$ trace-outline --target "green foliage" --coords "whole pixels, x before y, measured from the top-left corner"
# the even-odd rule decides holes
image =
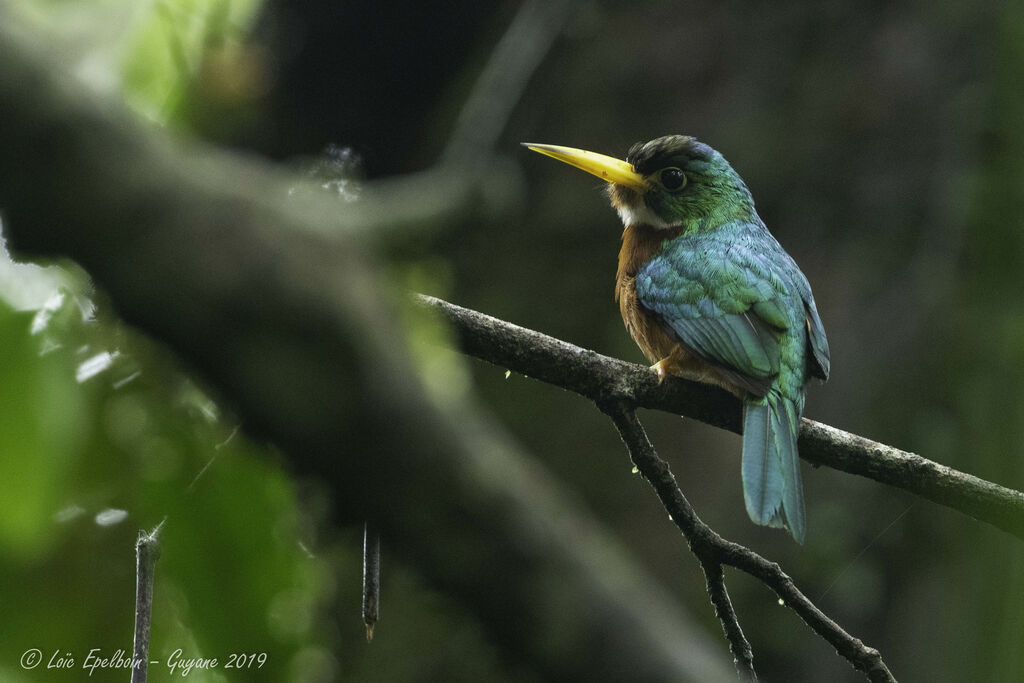
[[[40,355],[40,342],[29,335],[31,316],[13,311],[0,302],[0,348],[4,348],[4,381],[0,383],[0,432],[3,436],[4,457],[0,459],[0,481],[9,483],[0,502],[0,554],[31,564],[52,549],[58,535],[52,519],[68,489],[70,476],[76,469],[82,453],[77,437],[87,428],[84,418],[85,402],[84,392],[69,392],[65,390],[66,381],[73,376],[73,367],[67,358],[55,353]]]
[[[186,124],[190,98],[197,88],[220,105],[247,104],[249,99],[261,86],[263,75],[258,51],[252,51],[245,44],[248,23],[262,3],[258,0],[179,0],[175,2],[158,2],[151,5],[152,9],[137,21],[133,30],[125,39],[125,52],[120,62],[123,90],[128,100],[135,108],[159,122],[174,121]]]
[[[226,128],[237,126],[247,107],[262,94],[267,82],[265,55],[260,46],[247,43],[248,29],[263,4],[261,0],[163,0],[141,3],[130,0],[94,0],[90,2],[15,0],[9,5],[24,19],[62,44],[65,60],[74,64],[74,74],[100,91],[120,93],[134,109],[159,124],[171,124],[185,131],[204,131],[215,125]]]
[[[313,528],[296,507],[296,487],[271,451],[238,435],[238,425],[169,362],[166,354],[114,322],[94,319],[88,299],[65,290],[34,316],[0,305],[0,345],[5,355],[0,393],[0,477],[7,485],[0,501],[0,603],[5,604],[5,638],[0,645],[0,659],[7,667],[31,647],[41,648],[47,662],[54,651],[70,652],[79,665],[92,647],[111,655],[119,647],[131,651],[134,596],[134,542],[138,529],[151,529],[164,520],[156,581],[152,657],[162,663],[179,647],[186,657],[217,657],[222,665],[213,673],[193,671],[193,680],[244,680],[255,674],[225,672],[223,664],[232,653],[269,653],[260,675],[267,680],[321,680],[294,675],[298,661],[314,656],[330,663],[321,628],[325,599],[330,597],[330,565],[306,550],[304,531]],[[112,671],[96,670],[96,681],[124,678]],[[56,671],[52,680],[80,680],[80,667],[61,677]],[[153,680],[162,680],[167,670],[153,666]]]
[[[407,681],[425,667],[442,679],[503,680],[495,653],[481,638],[476,622],[401,566],[385,540],[383,619],[375,643],[367,647],[359,618],[361,545],[354,530],[342,531],[342,544],[319,538],[330,502],[312,483],[295,483],[276,451],[245,438],[239,425],[157,346],[105,316],[106,302],[96,307],[84,295],[65,288],[36,313],[17,312],[0,299],[0,479],[6,484],[0,505],[0,602],[4,607],[6,636],[0,642],[0,680],[20,680],[19,658],[32,647],[43,651],[42,667],[29,673],[55,681],[82,681],[85,656],[96,647],[101,657],[131,651],[135,592],[135,541],[138,530],[162,525],[156,573],[151,649],[150,681],[172,680],[166,662],[179,649],[183,658],[218,658],[217,669],[190,671],[189,681],[269,680],[308,681],[352,680]],[[225,670],[226,658],[235,653],[268,654],[259,672]],[[71,669],[42,671],[54,655],[75,659]],[[126,680],[122,670],[99,668],[89,680]],[[441,332],[424,325],[417,337],[424,343]],[[419,312],[409,310],[409,326],[420,327]],[[0,280],[14,265],[0,263]]]

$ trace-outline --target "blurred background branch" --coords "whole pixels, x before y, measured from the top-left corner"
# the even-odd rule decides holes
[[[444,406],[426,392],[408,358],[389,285],[380,275],[381,263],[369,246],[344,229],[350,217],[320,197],[288,202],[288,190],[294,179],[259,162],[196,145],[174,144],[158,131],[144,129],[115,108],[97,106],[93,97],[54,70],[7,21],[0,24],[0,119],[0,176],[10,180],[0,187],[8,243],[21,253],[73,257],[103,286],[122,318],[168,345],[230,401],[250,434],[269,438],[286,450],[293,470],[320,477],[331,486],[335,523],[351,524],[369,514],[379,523],[386,544],[436,586],[462,599],[505,652],[545,678],[620,676],[701,681],[721,678],[728,668],[716,647],[580,506],[466,401]]]
[[[404,241],[410,239],[409,233],[420,236],[427,226],[437,229],[444,219],[467,212],[470,204],[477,203],[476,209],[496,213],[509,210],[510,186],[517,186],[518,168],[502,160],[495,147],[529,81],[579,3],[574,0],[527,0],[518,9],[509,27],[492,51],[461,108],[453,129],[437,162],[427,170],[382,180],[370,188],[370,205],[406,212],[399,216],[393,214],[374,225],[374,236]]]
[[[495,147],[512,114],[514,108],[521,102],[527,83],[579,5],[576,0],[527,0],[519,8],[513,21],[493,50],[471,93],[462,108],[454,131],[447,143],[441,158],[443,164],[459,167],[474,167],[495,151]]]

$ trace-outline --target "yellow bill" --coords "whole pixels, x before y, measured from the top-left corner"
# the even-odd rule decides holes
[[[530,143],[521,143],[526,147],[537,152],[569,164],[594,175],[610,183],[626,186],[642,192],[650,189],[650,184],[643,176],[635,172],[628,162],[608,156],[597,153],[569,147],[553,145]]]

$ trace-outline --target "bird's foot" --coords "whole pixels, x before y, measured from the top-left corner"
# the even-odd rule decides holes
[[[650,369],[656,372],[658,376],[658,381],[659,385],[662,384],[666,376],[673,373],[674,365],[669,358],[664,358],[649,367]]]

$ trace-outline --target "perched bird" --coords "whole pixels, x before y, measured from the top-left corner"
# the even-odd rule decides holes
[[[755,210],[752,196],[742,179],[719,152],[689,136],[673,135],[634,145],[623,160],[569,147],[524,143],[528,148],[577,167],[609,182],[608,195],[624,224],[614,292],[626,327],[661,379],[670,374],[723,387],[743,400],[742,478],[746,510],[756,524],[787,528],[798,543],[804,542],[806,527],[797,440],[807,384],[812,377],[828,379],[830,359],[826,336],[806,277],[765,226]]]

